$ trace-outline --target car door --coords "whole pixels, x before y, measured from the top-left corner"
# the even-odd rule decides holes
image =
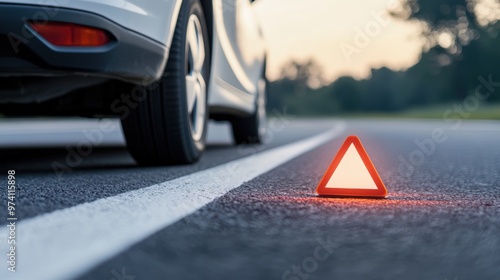
[[[215,0],[215,26],[217,30],[218,38],[224,54],[232,71],[224,71],[218,75],[225,82],[238,89],[252,95],[257,92],[256,85],[261,77],[264,57],[264,43],[262,37],[261,31],[254,13],[251,0]]]

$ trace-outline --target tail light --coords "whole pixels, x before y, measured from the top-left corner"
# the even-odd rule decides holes
[[[68,23],[56,22],[38,23],[30,22],[30,26],[47,41],[56,46],[85,47],[94,47],[106,45],[110,42],[110,37],[105,30],[87,26]]]

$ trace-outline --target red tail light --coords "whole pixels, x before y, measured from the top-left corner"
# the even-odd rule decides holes
[[[30,23],[31,27],[45,39],[52,44],[58,46],[90,47],[101,46],[105,45],[110,42],[110,38],[107,32],[103,30],[91,27],[69,23],[53,22],[46,23]]]

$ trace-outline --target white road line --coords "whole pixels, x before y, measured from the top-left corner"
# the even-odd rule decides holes
[[[82,274],[158,231],[189,215],[235,188],[250,180],[279,166],[298,156],[315,148],[338,136],[346,128],[344,123],[336,122],[333,130],[312,137],[227,163],[216,167],[152,186],[83,204],[24,220],[17,225],[18,257],[18,268],[16,273],[8,272],[3,261],[4,266],[0,271],[0,279],[31,279],[46,280],[71,279]],[[3,249],[7,238],[7,227],[0,228],[0,234]],[[7,257],[2,248],[2,261]]]

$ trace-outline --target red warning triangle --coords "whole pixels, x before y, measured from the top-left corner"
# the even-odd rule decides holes
[[[357,136],[349,136],[344,143],[333,160],[330,166],[327,170],[316,189],[316,193],[321,196],[379,197],[387,197],[387,190],[363,146],[361,142]]]

